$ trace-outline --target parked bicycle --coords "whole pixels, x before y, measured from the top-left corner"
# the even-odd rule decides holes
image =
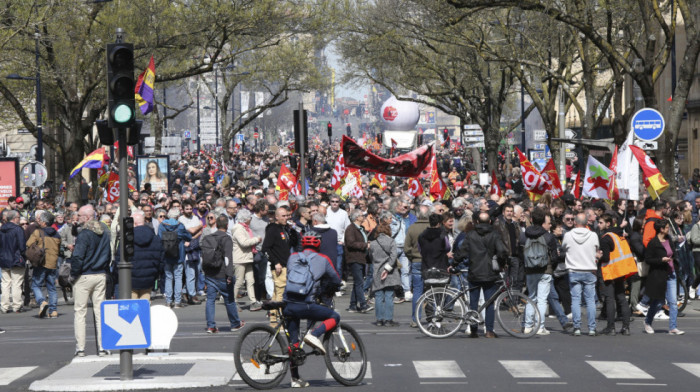
[[[307,350],[303,340],[298,346],[292,345],[287,326],[288,319],[280,316],[278,326],[274,328],[265,324],[246,326],[234,348],[234,360],[237,372],[246,383],[255,389],[271,389],[279,385],[286,375],[289,366],[302,366],[308,357],[314,355],[323,355],[328,371],[335,380],[344,385],[351,386],[360,384],[364,378],[367,368],[367,358],[364,345],[358,333],[351,326],[339,323],[333,331],[325,334],[322,340],[326,353],[324,354],[315,349]],[[281,315],[286,304],[282,301],[276,302],[264,302],[262,308],[266,310],[277,310]],[[307,329],[312,331],[316,323],[311,323]]]
[[[520,292],[511,289],[511,284],[506,272],[501,272],[501,279],[496,282],[499,286],[498,290],[476,310],[470,310],[467,305],[469,293],[474,291],[473,295],[479,295],[480,286],[470,287],[468,282],[463,278],[463,274],[466,270],[453,270],[460,282],[460,290],[444,286],[434,286],[427,290],[419,299],[417,303],[417,323],[421,332],[427,336],[434,338],[446,338],[452,336],[461,329],[462,324],[474,324],[483,325],[485,321],[481,314],[490,304],[495,304],[495,313],[496,319],[503,330],[510,335],[517,338],[528,338],[534,336],[537,332],[537,328],[532,328],[526,333],[524,327],[526,306],[531,306],[534,315],[533,326],[539,326],[542,316],[537,309],[535,302]],[[433,271],[433,274],[437,273],[446,274],[438,271]]]

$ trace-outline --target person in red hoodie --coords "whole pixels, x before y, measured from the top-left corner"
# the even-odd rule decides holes
[[[665,218],[668,214],[670,210],[670,204],[666,201],[660,198],[651,202],[651,205],[645,206],[647,208],[644,220],[643,235],[643,243],[645,248],[651,240],[657,234],[654,228],[654,223]]]

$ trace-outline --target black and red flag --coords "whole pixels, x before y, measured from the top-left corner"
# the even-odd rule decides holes
[[[372,153],[362,147],[351,138],[344,135],[342,139],[342,151],[346,167],[359,169],[371,172],[381,173],[386,175],[402,177],[414,177],[420,175],[423,170],[429,165],[433,156],[433,143],[424,146],[395,158],[383,158]]]

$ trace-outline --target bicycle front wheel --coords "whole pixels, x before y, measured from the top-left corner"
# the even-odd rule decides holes
[[[466,310],[466,306],[464,302],[461,298],[456,298],[460,293],[454,290],[443,287],[433,287],[424,293],[419,299],[416,306],[416,322],[421,332],[427,336],[434,338],[446,338],[454,335],[460,328],[464,321]]]
[[[234,360],[236,369],[242,380],[252,387],[258,389],[269,389],[277,387],[285,376],[287,372],[289,358],[284,340],[276,330],[268,325],[259,325],[246,326],[234,348]]]
[[[367,368],[367,357],[364,345],[358,333],[349,325],[340,325],[331,333],[325,335],[324,342],[324,346],[326,353],[324,356],[327,368],[334,379],[345,386],[354,386],[360,384],[364,378]]]
[[[541,316],[535,303],[527,296],[519,292],[509,291],[505,291],[497,297],[495,303],[496,317],[501,328],[510,335],[517,338],[528,338],[534,336],[537,332],[536,326],[540,325],[542,314]],[[534,313],[534,327],[526,332],[524,328],[525,316],[525,310],[527,306],[531,306]]]

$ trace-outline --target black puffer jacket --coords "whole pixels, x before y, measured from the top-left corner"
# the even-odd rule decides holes
[[[497,256],[500,265],[503,266],[508,255],[508,251],[498,233],[488,224],[480,223],[476,225],[475,229],[467,233],[465,239],[456,251],[454,257],[455,262],[465,261],[469,264],[468,280],[471,282],[492,282],[499,279],[499,273],[493,270],[491,261],[493,256]]]
[[[447,254],[451,249],[448,239],[443,233],[442,229],[438,227],[434,228],[429,227],[422,232],[418,238],[418,243],[422,260],[421,269],[422,267],[422,273],[431,268],[436,268],[446,272],[449,265]]]

